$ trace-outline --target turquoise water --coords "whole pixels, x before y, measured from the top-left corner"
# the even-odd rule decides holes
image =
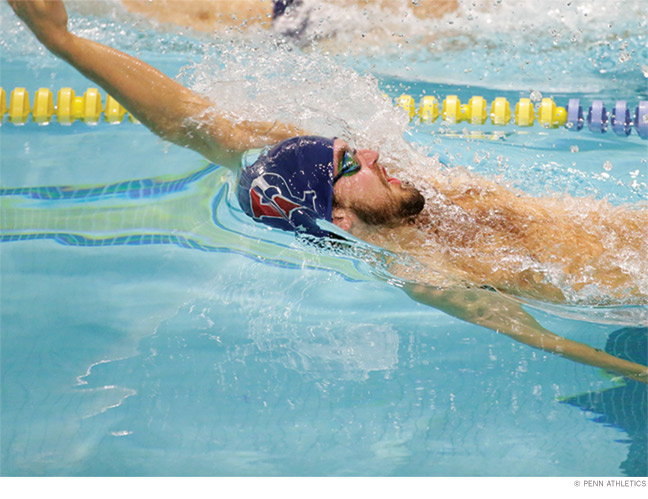
[[[337,256],[286,234],[255,225],[241,214],[231,196],[232,178],[191,152],[161,142],[140,125],[13,126],[4,122],[1,129],[3,214],[30,230],[4,230],[1,246],[2,368],[1,475],[460,476],[646,476],[646,388],[635,382],[616,379],[602,371],[548,355],[415,302],[382,277],[379,253],[347,252]],[[409,126],[399,111],[389,111],[385,128],[369,129],[373,115],[357,115],[387,94],[427,94],[519,98],[536,89],[564,106],[568,97],[639,100],[647,98],[641,62],[646,40],[638,29],[625,48],[634,55],[629,63],[614,63],[621,34],[642,20],[620,17],[606,37],[613,46],[597,43],[595,31],[585,32],[578,47],[555,45],[549,24],[533,48],[516,38],[507,58],[499,54],[506,35],[483,32],[482,45],[464,48],[458,33],[451,65],[445,51],[365,52],[330,56],[332,72],[322,68],[318,54],[298,49],[303,72],[315,81],[342,72],[343,82],[333,79],[333,95],[345,81],[350,93],[367,97],[341,116],[352,131],[364,127],[370,141],[382,133],[396,145],[400,137],[429,155],[438,152],[482,175],[495,177],[534,194],[566,193],[606,198],[615,204],[647,201],[645,143],[635,133],[629,137],[533,128],[527,135],[511,127],[503,137],[465,138],[466,126]],[[263,83],[300,88],[280,71],[287,57],[283,47],[264,47],[256,38],[230,50],[217,43],[205,52],[193,37],[147,31],[117,35],[127,24],[103,17],[72,21],[99,39],[136,53],[173,76],[179,72],[196,86],[209,85],[208,70],[220,81],[255,43],[276,56],[272,64],[250,63],[250,70],[266,70]],[[545,327],[567,337],[646,363],[646,307],[534,306],[529,309]],[[13,24],[2,3],[2,85],[5,90],[16,86],[84,89],[91,85],[68,67],[45,54]],[[317,116],[330,97],[323,88],[321,100],[311,90],[296,93],[300,106],[259,110],[300,115],[306,109],[334,129],[340,125]],[[548,67],[546,50],[569,71],[551,80],[518,72],[519,59]],[[73,186],[77,196],[42,199],[62,189],[35,189],[44,186]],[[252,86],[237,104],[254,108],[257,87]],[[475,61],[503,69],[485,77]],[[349,80],[350,67],[374,76]],[[152,185],[178,187],[147,190],[147,179],[156,179]],[[93,196],[82,189],[101,186]],[[498,26],[506,33],[506,15]]]

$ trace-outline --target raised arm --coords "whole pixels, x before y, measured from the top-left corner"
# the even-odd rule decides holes
[[[422,285],[407,285],[405,291],[415,300],[441,310],[453,316],[471,323],[486,327],[535,348],[561,356],[577,362],[601,368],[627,377],[648,384],[648,367],[618,358],[593,347],[561,337],[545,329],[529,314],[524,310],[520,304],[490,291],[482,289],[440,289]]]
[[[210,110],[212,103],[206,98],[188,89],[142,61],[105,45],[73,35],[67,30],[68,15],[61,0],[9,0],[10,5],[36,36],[51,52],[69,63],[91,80],[99,85],[117,100],[148,128],[165,140],[195,150],[210,160],[229,167],[236,167],[241,152],[250,148],[278,142],[301,133],[297,128],[270,122],[243,121],[235,124],[223,116]]]

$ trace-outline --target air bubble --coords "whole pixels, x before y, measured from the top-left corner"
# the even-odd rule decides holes
[[[534,90],[533,90],[530,95],[530,100],[534,102],[538,102],[542,100],[542,94],[540,91]]]
[[[621,63],[624,63],[630,60],[631,59],[631,55],[627,52],[620,52],[619,54],[619,58],[618,58]]]

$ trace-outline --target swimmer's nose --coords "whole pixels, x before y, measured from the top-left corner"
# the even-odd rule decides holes
[[[379,153],[375,151],[371,150],[359,150],[356,154],[362,158],[369,168],[376,168],[379,157]]]

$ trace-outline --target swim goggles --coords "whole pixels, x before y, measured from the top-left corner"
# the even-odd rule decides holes
[[[354,159],[352,155],[349,151],[345,151],[343,157],[338,166],[338,172],[335,176],[333,180],[334,185],[341,177],[346,176],[351,176],[360,171],[361,165]]]

